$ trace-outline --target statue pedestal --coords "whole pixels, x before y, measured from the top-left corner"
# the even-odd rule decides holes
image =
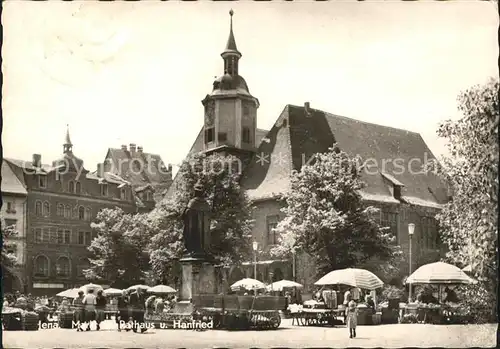
[[[177,313],[192,313],[193,307],[190,301],[193,297],[193,295],[202,294],[216,294],[216,277],[214,263],[208,257],[185,257],[180,260],[182,271],[182,278],[180,294],[180,301],[176,306],[174,312]]]

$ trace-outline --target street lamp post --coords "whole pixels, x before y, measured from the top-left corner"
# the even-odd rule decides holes
[[[408,224],[409,244],[409,277],[412,273],[412,239],[414,232],[415,228],[415,224],[411,223]],[[412,286],[410,282],[409,284],[409,302],[411,302],[412,298]]]
[[[292,253],[292,267],[293,281],[296,281],[296,255],[294,250]]]
[[[255,240],[252,245],[254,253],[254,279],[258,280],[257,279],[257,254],[258,244]]]

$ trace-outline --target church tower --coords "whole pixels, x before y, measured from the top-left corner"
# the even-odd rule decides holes
[[[225,50],[221,54],[224,65],[224,74],[214,81],[212,93],[206,96],[202,103],[204,107],[204,149],[206,153],[218,152],[225,155],[233,155],[245,161],[256,151],[256,126],[257,110],[259,106],[259,100],[250,94],[246,81],[239,73],[239,61],[242,55],[237,48],[233,30],[233,11],[230,10],[230,31]]]

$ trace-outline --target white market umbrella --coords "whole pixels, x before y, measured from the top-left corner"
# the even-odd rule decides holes
[[[471,284],[475,281],[459,268],[453,265],[441,262],[437,262],[424,265],[419,268],[407,278],[406,283],[409,284]]]
[[[148,289],[147,292],[150,293],[157,295],[166,294],[170,294],[178,292],[173,288],[169,286],[165,285],[158,285]]]
[[[58,297],[69,298],[75,298],[79,295],[78,294],[79,289],[77,288],[72,288],[61,292],[55,295]]]
[[[83,291],[86,295],[91,288],[95,294],[96,293],[100,290],[103,290],[103,287],[99,285],[91,283],[88,284],[83,286],[81,286],[79,290]]]
[[[327,274],[317,281],[314,285],[345,285],[355,287],[362,289],[374,290],[382,287],[383,283],[376,275],[369,271],[364,269],[349,268],[345,269],[335,270]]]
[[[257,280],[249,278],[245,278],[243,279],[238,281],[231,285],[231,289],[234,290],[240,289],[253,290],[264,289],[266,288],[265,284]]]
[[[281,291],[285,288],[294,288],[294,287],[298,288],[302,288],[304,286],[296,282],[288,280],[282,280],[272,283],[265,288],[269,291]]]
[[[103,293],[107,296],[121,296],[123,294],[123,290],[118,289],[114,288],[109,288],[105,290],[104,291]]]
[[[146,291],[150,289],[150,287],[146,285],[143,285],[139,284],[137,285],[132,286],[128,288],[127,287],[127,291],[134,291],[138,289],[141,289]]]
[[[461,270],[467,273],[468,271],[468,273],[472,272],[472,266],[470,265],[468,265]]]

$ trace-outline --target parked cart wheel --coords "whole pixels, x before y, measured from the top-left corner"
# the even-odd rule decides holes
[[[280,326],[281,322],[281,318],[279,314],[280,313],[276,313],[272,315],[271,314],[270,320],[272,329],[276,329]]]

